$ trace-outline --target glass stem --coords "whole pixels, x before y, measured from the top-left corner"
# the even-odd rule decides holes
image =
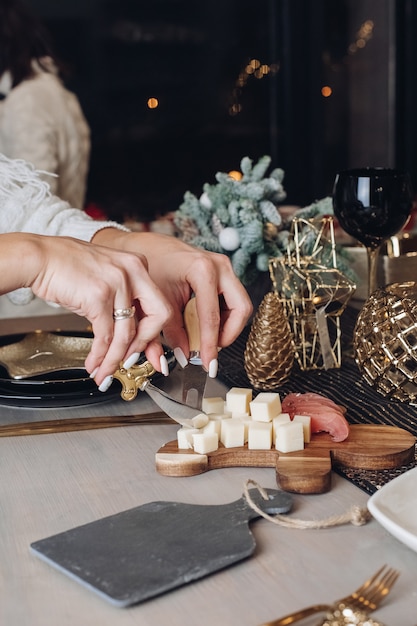
[[[368,268],[368,296],[372,294],[378,287],[377,275],[380,246],[376,248],[367,248]]]

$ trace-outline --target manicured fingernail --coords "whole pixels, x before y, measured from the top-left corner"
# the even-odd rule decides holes
[[[177,361],[182,368],[184,368],[188,365],[188,361],[184,353],[181,348],[177,347],[178,348],[174,348],[174,355]]]
[[[102,392],[106,392],[108,390],[111,385],[113,381],[113,376],[110,375],[106,377],[98,387],[98,390]]]
[[[129,369],[130,367],[136,363],[139,358],[140,354],[139,352],[135,352],[129,356],[125,361],[123,364],[123,368],[125,369]]]
[[[208,374],[210,378],[216,378],[218,371],[218,360],[216,359],[210,360]]]
[[[94,379],[99,369],[99,367],[97,367],[90,373],[89,377],[92,379]]]
[[[160,356],[160,361],[161,371],[164,376],[168,376],[169,374],[169,369],[168,362],[164,354]]]

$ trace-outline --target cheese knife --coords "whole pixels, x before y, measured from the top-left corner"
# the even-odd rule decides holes
[[[201,409],[189,406],[177,400],[152,383],[150,379],[156,372],[150,362],[146,361],[143,363],[134,365],[128,369],[124,369],[122,365],[114,374],[114,378],[120,381],[122,385],[121,397],[125,400],[130,401],[137,397],[138,390],[146,392],[161,410],[176,422],[183,426],[190,427],[195,427],[193,418],[202,413]]]

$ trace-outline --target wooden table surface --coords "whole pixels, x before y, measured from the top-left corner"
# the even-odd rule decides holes
[[[311,603],[331,601],[349,593],[385,563],[401,570],[401,576],[384,604],[374,615],[388,626],[414,626],[417,622],[417,554],[393,538],[374,520],[361,527],[346,525],[322,530],[298,530],[279,527],[266,520],[254,521],[251,527],[258,545],[254,556],[216,574],[129,609],[119,609],[33,555],[29,549],[31,542],[94,520],[155,500],[166,500],[202,504],[221,504],[238,500],[249,477],[265,487],[276,487],[274,469],[230,468],[187,478],[170,478],[159,475],[155,469],[155,453],[161,445],[175,438],[177,425],[155,424],[67,433],[0,438],[0,624],[7,626],[111,626],[149,625],[192,626],[196,624],[223,626],[254,626]],[[365,507],[368,495],[334,473],[330,493],[311,496],[294,496],[293,516],[302,519],[319,519],[344,512],[354,503]],[[117,401],[99,405],[101,414],[124,413],[128,403]],[[24,409],[22,419],[41,417],[45,409]],[[147,401],[140,397],[130,411],[148,410]],[[96,414],[97,406],[83,408],[84,415]],[[0,407],[0,414],[6,415],[10,409]]]

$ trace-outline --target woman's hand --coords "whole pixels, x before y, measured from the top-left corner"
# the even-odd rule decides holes
[[[98,385],[104,390],[111,382],[110,376],[114,373],[120,364],[135,353],[145,352],[148,359],[159,372],[163,351],[159,338],[163,327],[168,323],[172,314],[172,305],[148,275],[146,259],[140,254],[115,250],[108,247],[101,247],[66,237],[50,237],[19,233],[1,235],[0,260],[0,270],[2,275],[1,290],[5,293],[19,287],[30,287],[35,294],[44,300],[56,303],[88,319],[91,323],[94,335],[92,347],[85,364],[87,371],[92,373]],[[129,309],[132,305],[136,307],[136,316],[118,320],[113,319],[114,309]],[[11,269],[10,258],[19,260]]]
[[[149,233],[128,233],[109,228],[99,231],[93,238],[94,242],[125,250],[140,252],[146,256],[150,275],[169,301],[174,314],[164,324],[163,332],[167,344],[174,348],[179,347],[187,356],[189,352],[188,342],[184,328],[183,310],[192,293],[195,294],[201,334],[201,356],[206,369],[210,370],[210,363],[217,359],[218,347],[225,347],[234,341],[247,323],[252,311],[252,304],[246,291],[234,273],[229,258],[225,255],[210,252],[193,247],[171,236]]]

